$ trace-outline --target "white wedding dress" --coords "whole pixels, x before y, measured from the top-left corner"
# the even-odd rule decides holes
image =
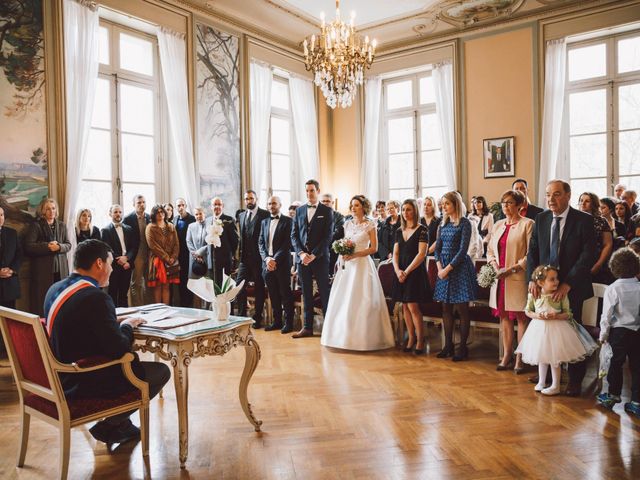
[[[362,351],[378,350],[393,347],[395,342],[382,287],[373,261],[370,256],[356,258],[346,262],[340,257],[338,261],[338,268],[332,286],[320,343],[325,346],[349,350]],[[345,238],[353,240],[356,246],[356,252],[369,248],[369,231],[376,228],[375,223],[371,221],[356,225],[351,219],[344,224]]]

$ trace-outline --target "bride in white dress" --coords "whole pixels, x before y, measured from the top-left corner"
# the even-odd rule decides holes
[[[378,350],[393,347],[395,342],[382,287],[373,261],[370,256],[377,251],[377,238],[375,222],[366,218],[372,205],[364,196],[356,195],[351,199],[350,208],[353,218],[344,223],[345,238],[353,240],[356,245],[354,255],[339,257],[337,272],[332,286],[320,343],[325,346],[350,350],[363,351]]]

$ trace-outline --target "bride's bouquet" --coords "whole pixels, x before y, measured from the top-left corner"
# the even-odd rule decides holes
[[[339,240],[334,241],[332,245],[332,250],[339,255],[343,256],[348,255],[352,255],[355,251],[355,243],[350,239],[344,238]],[[346,268],[343,261],[342,263],[342,269]]]
[[[480,270],[477,276],[477,282],[480,287],[484,288],[488,288],[492,286],[496,282],[497,276],[497,272],[494,267],[490,264],[486,264],[480,268]]]

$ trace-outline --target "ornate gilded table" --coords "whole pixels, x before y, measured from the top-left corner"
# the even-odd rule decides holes
[[[239,398],[243,411],[258,433],[263,422],[256,419],[248,401],[247,390],[249,382],[258,364],[261,354],[259,346],[254,337],[251,328],[253,322],[252,318],[231,316],[225,321],[218,321],[214,312],[195,309],[179,308],[179,316],[199,316],[208,315],[211,319],[167,330],[154,329],[141,326],[134,331],[135,341],[134,348],[142,352],[150,352],[171,363],[173,374],[178,413],[180,467],[184,469],[188,453],[188,368],[193,358],[215,355],[222,356],[235,347],[245,346],[245,363],[239,386]]]

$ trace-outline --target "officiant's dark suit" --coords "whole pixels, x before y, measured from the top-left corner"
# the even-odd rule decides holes
[[[124,252],[114,224],[111,223],[101,230],[101,234],[102,240],[110,246],[113,252],[114,259],[124,255],[127,257],[131,268],[126,270],[114,260],[112,266],[113,269],[109,279],[108,294],[112,299],[116,307],[128,307],[128,302],[127,295],[129,288],[134,265],[135,258],[137,251],[137,244],[135,240],[134,230],[128,224],[120,223],[122,229],[125,246]]]
[[[259,247],[263,277],[269,292],[274,320],[272,326],[267,327],[270,331],[280,327],[283,333],[292,332],[294,311],[293,302],[293,295],[291,289],[291,241],[292,219],[286,215],[279,214],[273,217],[270,215],[262,221],[259,239]],[[277,265],[275,271],[269,271],[266,264],[268,258],[274,259]],[[273,233],[273,239],[270,234],[272,222],[278,222]],[[282,324],[283,308],[284,308],[285,325]]]
[[[246,210],[239,214],[240,246],[240,263],[238,269],[236,282],[239,283],[243,280],[254,282],[255,308],[254,319],[255,321],[254,328],[260,328],[262,325],[262,321],[265,297],[265,287],[262,275],[262,261],[259,249],[259,240],[262,221],[270,217],[269,213],[265,210],[255,206],[254,210]],[[247,291],[245,286],[237,297],[237,308],[239,316],[246,316],[247,308]]]
[[[313,331],[313,278],[315,278],[321,298],[323,313],[326,314],[329,296],[329,274],[330,246],[333,233],[333,210],[319,202],[313,208],[306,203],[296,209],[291,238],[295,250],[297,270],[301,281],[304,306],[304,330]],[[309,264],[305,266],[298,255],[303,252],[313,254],[316,258]],[[315,210],[315,214],[308,220],[308,210]]]
[[[18,273],[22,260],[22,249],[15,229],[3,226],[0,229],[0,268],[9,268],[14,272],[10,277],[0,279],[0,305],[11,308],[15,308],[15,303],[16,299],[20,298],[20,286],[18,277]]]
[[[592,280],[590,271],[596,259],[596,241],[593,216],[567,206],[568,211],[562,232],[560,237],[558,259],[555,265],[559,267],[559,278],[560,284],[567,283],[571,288],[568,294],[571,309],[575,320],[581,323],[583,301],[593,296]],[[554,213],[550,210],[546,210],[537,215],[529,247],[527,263],[527,278],[531,279],[532,271],[539,265],[553,264],[551,253],[551,233],[554,220]],[[586,372],[585,362],[569,364],[569,386],[567,395],[572,388],[579,393],[581,384]]]
[[[221,247],[213,248],[214,254],[214,278],[216,283],[220,283],[222,279],[223,268],[226,275],[230,275],[233,263],[233,257],[237,249],[239,240],[237,231],[234,219],[230,216],[222,213],[219,217],[223,224],[223,232],[220,238],[221,242]],[[206,219],[205,224],[207,228],[213,224],[214,216],[211,216]]]

